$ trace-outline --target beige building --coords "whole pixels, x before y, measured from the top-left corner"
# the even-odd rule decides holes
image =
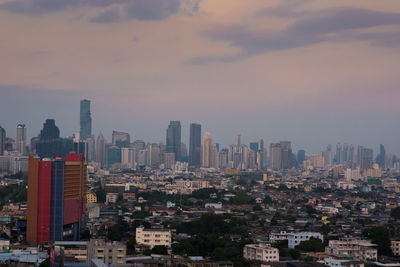
[[[87,255],[87,266],[89,266],[93,259],[99,259],[103,261],[107,266],[111,264],[115,265],[118,264],[126,264],[126,245],[115,241],[111,242],[106,242],[102,239],[91,239],[88,246]]]
[[[393,255],[398,256],[400,256],[400,240],[392,240],[391,243],[391,249],[393,253]]]
[[[328,245],[325,249],[326,253],[333,256],[346,255],[353,257],[354,260],[367,261],[377,261],[377,252],[376,245],[369,242],[369,240],[364,240],[349,238],[344,238],[339,240],[330,240]]]
[[[264,262],[279,262],[279,251],[277,248],[273,248],[270,244],[266,244],[260,243],[262,244],[248,244],[244,246],[243,251],[243,257],[248,260],[254,260]]]
[[[137,228],[136,229],[136,243],[139,244],[149,246],[151,249],[155,246],[162,246],[171,247],[171,231],[166,229],[144,229],[143,227],[139,227]]]

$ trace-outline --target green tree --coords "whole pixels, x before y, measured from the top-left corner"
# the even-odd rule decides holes
[[[378,245],[378,255],[392,256],[392,251],[390,245],[391,238],[394,233],[394,231],[393,227],[387,226],[377,226],[379,227],[374,227],[367,229],[363,231],[364,236],[365,236],[370,239],[372,243]]]
[[[396,219],[400,219],[400,207],[395,207],[397,208],[393,208],[391,211],[391,212],[390,216]]]
[[[166,247],[164,246],[154,246],[151,251],[152,254],[155,254],[168,255],[168,251]]]
[[[309,240],[300,242],[300,244],[296,246],[296,248],[302,251],[309,252],[323,252],[325,248],[324,244],[323,243],[320,239],[311,237]]]

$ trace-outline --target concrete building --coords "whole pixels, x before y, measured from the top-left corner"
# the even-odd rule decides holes
[[[323,235],[317,232],[299,232],[295,233],[289,233],[288,236],[288,248],[294,248],[298,245],[303,241],[307,241],[311,239],[309,238],[317,238],[323,241]]]
[[[170,230],[162,229],[144,229],[144,227],[140,227],[136,228],[136,242],[137,244],[149,246],[151,249],[155,246],[162,246],[171,247],[171,232]]]
[[[391,243],[391,249],[393,253],[393,255],[398,256],[400,256],[400,240],[392,240]]]
[[[87,266],[89,266],[93,259],[98,259],[103,261],[107,266],[111,265],[122,264],[126,264],[126,245],[115,241],[111,242],[106,242],[102,239],[91,239],[88,246],[87,257]]]
[[[85,99],[80,101],[80,137],[82,140],[86,140],[92,133],[92,121],[90,109],[90,100]]]
[[[344,238],[339,240],[330,240],[329,245],[325,248],[325,252],[330,255],[335,256],[345,255],[350,256],[355,260],[368,261],[377,261],[377,249],[375,244],[371,244],[369,240],[363,240],[351,238]]]
[[[248,244],[244,246],[243,251],[243,257],[248,260],[253,261],[253,260],[257,261],[261,261],[263,264],[268,263],[279,262],[279,251],[277,248],[273,248],[270,244],[266,244],[260,243],[262,244]]]
[[[23,156],[26,155],[26,146],[27,130],[24,124],[18,124],[17,126],[16,145],[16,149],[19,155]]]

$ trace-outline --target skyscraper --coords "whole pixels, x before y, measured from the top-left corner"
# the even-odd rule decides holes
[[[102,133],[100,133],[97,139],[96,144],[96,161],[103,167],[105,166],[106,162],[106,142],[107,142],[103,136]]]
[[[189,153],[189,165],[191,166],[200,167],[201,163],[201,124],[191,123],[190,128],[190,132]]]
[[[305,150],[298,150],[297,157],[298,164],[302,165],[304,160],[305,160]]]
[[[45,241],[68,240],[79,240],[80,234],[84,229],[84,225],[86,209],[86,184],[87,176],[86,163],[83,156],[75,153],[69,153],[64,161],[59,157],[53,160],[45,160],[41,161],[38,157],[29,156],[28,185],[27,233],[27,241],[31,244],[41,244]]]
[[[80,138],[85,141],[92,132],[92,121],[90,109],[90,100],[85,99],[80,101]]]
[[[168,152],[175,153],[175,160],[180,162],[181,158],[181,126],[180,121],[170,121],[170,123],[167,129],[166,134],[166,151]]]
[[[212,166],[212,156],[213,158],[212,151],[212,138],[210,133],[205,133],[204,138],[203,136],[202,153],[202,167],[207,168],[211,168]]]
[[[73,151],[73,140],[71,139],[60,138],[60,133],[58,128],[55,124],[54,119],[47,119],[45,123],[43,124],[43,128],[40,133],[40,140],[36,144],[36,153],[42,158],[54,158],[57,156],[65,157],[69,152]]]
[[[361,162],[360,166],[361,170],[371,169],[373,166],[373,150],[368,148],[363,148],[361,152]]]
[[[112,136],[112,142],[113,146],[117,146],[121,148],[124,147],[129,147],[130,145],[130,137],[129,133],[122,132],[118,131],[113,131]]]
[[[16,149],[19,155],[25,155],[26,153],[26,140],[27,132],[26,128],[24,124],[18,124],[17,127],[16,145]]]
[[[386,152],[385,148],[383,144],[380,144],[380,152],[377,156],[376,158],[376,162],[382,169],[385,168],[385,162]]]
[[[0,156],[4,155],[5,146],[5,142],[6,134],[5,129],[0,126]]]

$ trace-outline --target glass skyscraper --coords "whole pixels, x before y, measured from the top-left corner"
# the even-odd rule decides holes
[[[170,123],[167,129],[166,134],[166,148],[167,152],[170,152],[175,154],[175,160],[180,162],[181,158],[181,126],[180,121],[170,121]]]
[[[189,165],[192,166],[200,167],[201,165],[201,125],[199,124],[193,123],[190,125],[189,156]]]
[[[92,131],[92,122],[90,108],[90,100],[85,99],[80,101],[80,139],[82,140],[86,140],[91,133]]]

